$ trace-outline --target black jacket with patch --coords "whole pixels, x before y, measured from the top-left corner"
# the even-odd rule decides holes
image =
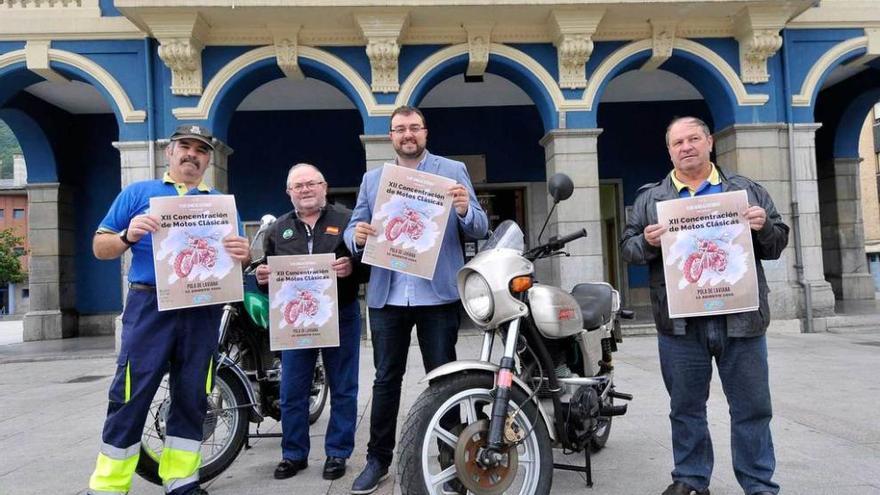
[[[308,243],[310,237],[313,243],[312,254],[335,253],[337,259],[343,257],[351,257],[354,271],[349,276],[337,279],[338,294],[340,306],[350,303],[357,298],[359,284],[365,281],[369,273],[369,267],[363,265],[351,254],[344,241],[343,234],[351,216],[351,211],[341,206],[330,204],[325,207],[313,229],[299,219],[294,211],[288,212],[277,219],[267,232],[264,241],[264,249],[266,256],[281,255],[298,255],[309,254]]]

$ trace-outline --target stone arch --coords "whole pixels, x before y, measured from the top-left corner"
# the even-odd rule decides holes
[[[697,88],[706,101],[712,113],[717,130],[737,122],[741,107],[762,106],[769,101],[769,95],[748,93],[735,70],[719,55],[706,46],[687,39],[674,40],[672,56],[661,65],[660,69],[669,71],[686,79]],[[642,40],[631,43],[620,48],[603,60],[591,75],[581,102],[587,111],[594,110],[609,82],[621,73],[639,68],[651,57],[653,46],[652,40]]]
[[[18,141],[26,160],[28,183],[58,182],[58,168],[52,143],[38,122],[25,112],[16,108],[0,108],[0,119],[7,123]]]
[[[146,111],[134,109],[128,94],[119,82],[106,70],[95,62],[79,54],[59,49],[48,49],[49,60],[54,63],[52,68],[66,77],[84,82],[93,86],[112,107],[122,137],[126,132],[127,124],[138,124],[146,121]],[[28,86],[43,80],[43,78],[27,69],[25,50],[21,49],[0,55],[0,80],[5,83],[0,85],[0,102],[5,101]]]
[[[536,61],[524,53],[511,47],[493,43],[490,47],[489,60],[486,71],[503,77],[521,88],[534,102],[540,115],[546,132],[558,127],[558,111],[567,108],[567,104],[553,77]],[[468,48],[466,44],[460,44],[442,49],[427,58],[418,65],[402,84],[395,105],[411,104],[416,106],[432,88],[452,75],[464,73],[468,63]]]
[[[245,53],[226,64],[211,80],[206,87],[196,107],[185,107],[173,109],[173,113],[178,120],[209,120],[218,136],[222,139],[234,112],[243,99],[261,84],[284,76],[276,61],[276,51],[274,45],[255,49]],[[357,72],[341,59],[323,50],[302,46],[297,49],[299,67],[305,75],[325,82],[339,90],[355,105],[365,122],[369,116],[377,113],[379,107],[368,85]]]
[[[810,107],[814,110],[818,94],[824,82],[835,68],[852,60],[866,52],[868,44],[867,35],[839,43],[828,50],[815,62],[806,75],[798,93],[792,96],[792,107]]]

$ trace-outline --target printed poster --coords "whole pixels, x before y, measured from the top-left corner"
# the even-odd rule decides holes
[[[447,194],[448,189],[456,184],[454,180],[433,174],[385,163],[380,180],[371,224],[377,231],[377,236],[367,236],[362,262],[428,279],[432,279],[450,214],[453,198]]]
[[[269,289],[270,313],[270,347],[272,351],[325,347],[339,347],[339,335],[338,304],[336,272],[332,268],[332,264],[335,260],[335,254],[273,256],[267,257],[270,270]]]
[[[750,227],[742,214],[749,206],[745,190],[657,202],[658,223],[669,226],[661,238],[661,243],[669,313],[671,318],[703,316],[753,311],[758,309],[758,293],[757,274]]]
[[[152,235],[158,299],[159,311],[239,301],[243,300],[243,283],[241,265],[227,254],[222,244],[224,237],[238,234],[238,220],[234,197],[230,195],[186,195],[171,197],[155,197],[150,199],[150,213],[160,217],[160,229]]]

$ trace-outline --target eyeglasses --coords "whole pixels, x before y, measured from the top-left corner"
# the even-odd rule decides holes
[[[395,127],[390,129],[392,133],[399,135],[404,135],[408,131],[412,133],[412,134],[416,134],[426,129],[427,128],[420,125],[412,125],[408,127],[402,126]]]
[[[288,189],[293,191],[298,192],[302,191],[306,189],[314,189],[319,186],[326,183],[323,181],[310,181],[303,183],[295,183],[288,187]]]

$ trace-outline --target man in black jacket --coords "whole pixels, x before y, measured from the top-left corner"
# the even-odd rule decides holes
[[[783,223],[766,189],[748,178],[724,172],[709,160],[713,142],[708,126],[694,116],[674,119],[667,129],[667,146],[674,168],[661,182],[645,185],[640,189],[621,241],[624,259],[631,264],[649,264],[652,310],[657,329],[661,370],[670,399],[673,452],[675,467],[671,474],[673,482],[662,495],[707,495],[713,466],[713,451],[706,418],[706,402],[708,398],[714,357],[728,402],[731,419],[731,444],[734,472],[746,495],[776,494],[780,487],[771,479],[776,466],[769,423],[772,418],[765,333],[770,319],[767,294],[769,290],[760,260],[777,260],[788,242],[789,227]],[[759,310],[716,316],[669,319],[660,240],[668,226],[658,224],[656,203],[665,200],[737,190],[746,190],[750,207],[742,213],[751,228],[758,282]]]
[[[278,218],[267,233],[264,244],[266,256],[335,253],[337,258],[333,265],[338,281],[338,294],[340,345],[336,348],[323,348],[321,352],[331,395],[331,414],[325,438],[325,453],[327,457],[323,468],[323,477],[330,480],[342,477],[346,469],[346,460],[351,454],[354,446],[357,400],[360,333],[360,310],[357,298],[358,288],[358,268],[343,240],[343,233],[351,217],[351,211],[339,206],[326,204],[327,184],[321,172],[314,165],[302,163],[294,166],[289,171],[286,190],[291,198],[294,210]],[[277,479],[289,478],[306,467],[309,451],[309,393],[318,354],[318,349],[282,351],[281,409],[282,417],[282,458],[273,475]],[[257,282],[261,285],[269,284],[269,267],[264,264],[256,269]]]

